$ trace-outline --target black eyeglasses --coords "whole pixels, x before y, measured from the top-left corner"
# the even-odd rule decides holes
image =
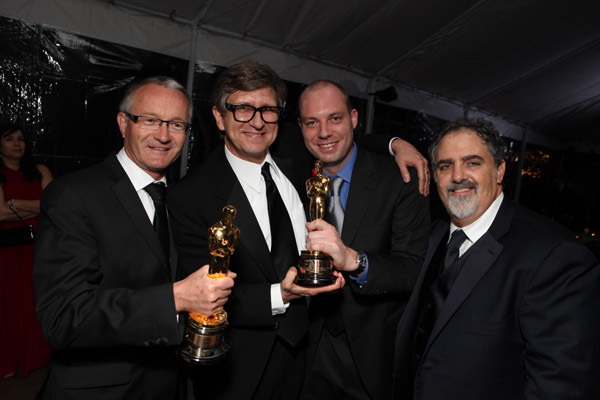
[[[165,123],[169,132],[176,133],[187,133],[190,128],[190,124],[184,121],[176,121],[178,120],[170,121],[162,120],[158,118],[154,117],[134,115],[127,112],[123,112],[129,119],[135,123],[139,123],[142,128],[150,130],[159,130],[161,125]]]
[[[225,105],[226,109],[232,112],[235,120],[239,122],[248,122],[253,119],[257,111],[260,113],[262,120],[266,123],[277,123],[284,109],[283,107],[275,106],[254,107],[249,105],[239,104],[232,104],[226,103]]]

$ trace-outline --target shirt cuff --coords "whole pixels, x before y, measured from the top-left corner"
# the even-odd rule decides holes
[[[388,149],[389,153],[391,156],[395,156],[395,154],[392,150],[392,143],[397,139],[401,139],[398,137],[393,137],[390,141],[388,145]]]
[[[367,275],[369,268],[369,262],[368,258],[365,253],[366,261],[366,266],[364,270],[361,274],[360,276],[356,277],[352,275],[349,275],[350,279],[354,280],[358,284],[362,286],[362,285],[366,284],[367,280]]]
[[[284,304],[282,297],[280,288],[281,284],[277,283],[271,285],[270,293],[272,310],[272,315],[284,314],[290,303]]]

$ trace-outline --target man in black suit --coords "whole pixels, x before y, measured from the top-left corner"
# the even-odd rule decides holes
[[[186,279],[175,282],[177,255],[169,236],[168,221],[160,193],[165,183],[165,169],[179,156],[188,131],[192,110],[191,101],[184,88],[171,78],[153,77],[132,85],[126,91],[116,119],[124,140],[124,149],[95,166],[57,179],[48,186],[42,199],[39,230],[36,242],[33,276],[37,303],[37,315],[47,340],[53,349],[48,378],[42,395],[44,399],[173,399],[184,394],[178,386],[178,365],[174,350],[183,337],[182,320],[178,321],[178,313],[186,310],[209,316],[223,307],[233,285],[233,274],[221,279],[209,279],[206,265],[190,274]]]
[[[561,227],[505,198],[501,188],[506,165],[503,159],[505,146],[497,131],[489,121],[463,119],[449,124],[435,138],[429,150],[439,194],[451,220],[440,222],[433,231],[425,264],[398,329],[394,378],[394,399],[418,400],[596,399],[600,398],[600,266],[591,253],[571,240],[572,235]]]
[[[305,212],[301,196],[306,175],[292,160],[276,158],[268,149],[277,136],[279,119],[286,96],[286,86],[268,65],[255,61],[243,61],[222,72],[215,84],[213,99],[213,114],[219,129],[224,132],[224,144],[209,154],[200,167],[189,174],[169,192],[169,206],[183,274],[189,273],[198,265],[208,262],[207,229],[220,219],[222,207],[230,203],[238,210],[234,224],[240,229],[240,240],[230,260],[230,268],[237,273],[236,284],[226,308],[229,324],[227,334],[231,337],[232,349],[221,365],[197,368],[194,379],[196,398],[227,399],[295,399],[302,379],[305,336],[308,326],[306,296],[339,289],[344,282],[341,276],[331,285],[314,289],[303,288],[294,284],[299,251],[305,248]],[[270,198],[270,183],[275,183],[278,199]],[[271,204],[280,204],[282,213],[275,214]]]
[[[323,161],[323,172],[331,178],[334,189],[328,201],[327,221],[317,220],[308,223],[307,249],[320,250],[332,255],[334,267],[344,273],[346,284],[341,291],[312,298],[310,306],[311,327],[310,331],[311,345],[308,357],[308,374],[303,389],[302,399],[389,399],[391,395],[393,360],[393,349],[396,327],[416,280],[426,252],[429,232],[429,211],[427,199],[419,194],[419,187],[414,170],[410,182],[405,183],[391,157],[375,154],[353,143],[353,132],[358,120],[357,110],[351,107],[347,92],[340,86],[330,81],[316,81],[304,89],[299,99],[299,121],[306,146],[314,157]]]

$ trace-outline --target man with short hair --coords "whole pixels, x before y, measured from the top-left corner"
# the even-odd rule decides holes
[[[191,272],[196,266],[208,262],[207,229],[219,219],[224,205],[233,205],[237,210],[235,224],[240,230],[240,240],[230,260],[230,268],[237,273],[236,284],[226,308],[229,324],[227,334],[231,337],[232,349],[221,365],[198,368],[194,376],[195,394],[197,398],[225,399],[293,399],[297,397],[304,370],[304,352],[308,322],[306,296],[339,289],[345,282],[340,275],[333,284],[318,288],[303,288],[294,283],[299,252],[305,248],[306,231],[304,206],[300,196],[307,175],[290,160],[277,158],[268,151],[277,136],[278,124],[286,94],[286,86],[269,66],[257,61],[243,61],[224,70],[215,83],[212,110],[218,128],[224,132],[224,145],[209,154],[200,167],[190,173],[169,192],[169,204],[183,273]]]
[[[103,163],[56,179],[46,188],[41,203],[41,215],[35,249],[33,275],[37,305],[37,315],[46,338],[53,349],[48,378],[42,395],[43,399],[172,399],[185,396],[178,384],[178,364],[175,351],[183,336],[183,320],[178,321],[178,312],[188,311],[209,315],[223,308],[233,285],[234,273],[222,279],[209,279],[207,265],[190,273],[186,279],[175,282],[177,255],[169,233],[169,224],[164,206],[165,170],[179,156],[188,131],[192,110],[191,101],[184,88],[170,77],[153,77],[131,85],[126,91],[117,116],[117,122],[124,140],[124,147],[118,154],[109,156]]]
[[[429,150],[438,192],[451,220],[437,223],[431,236],[425,264],[398,329],[394,378],[394,398],[403,400],[526,399],[600,399],[600,341],[600,266],[592,254],[582,246],[572,241],[572,235],[557,224],[526,209],[504,197],[502,185],[506,166],[503,157],[506,146],[491,122],[481,119],[461,119],[448,124],[435,138]]]
[[[331,178],[333,189],[328,201],[328,210],[324,221],[320,219],[308,223],[307,249],[324,251],[332,257],[335,269],[342,272],[347,284],[338,292],[312,298],[310,306],[311,323],[307,375],[301,398],[306,399],[390,399],[391,390],[395,329],[415,283],[426,252],[430,218],[427,199],[419,194],[418,182],[414,169],[409,183],[403,181],[400,171],[389,156],[377,155],[355,144],[353,131],[358,122],[358,111],[351,106],[348,95],[342,87],[332,81],[319,80],[306,87],[299,97],[299,121],[305,144],[312,155],[323,162],[323,172]]]

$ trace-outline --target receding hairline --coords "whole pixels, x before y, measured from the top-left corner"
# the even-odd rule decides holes
[[[187,110],[188,116],[188,120],[191,121],[193,113],[193,105],[191,97],[183,85],[173,78],[166,76],[152,76],[154,77],[147,78],[141,81],[130,84],[126,89],[123,97],[119,105],[119,112],[130,112],[136,98],[136,97],[141,89],[154,85],[160,87],[177,91],[184,97],[188,105]]]
[[[308,94],[324,88],[331,87],[337,90],[345,101],[349,112],[352,110],[352,106],[350,103],[349,95],[345,89],[340,85],[335,82],[328,80],[318,80],[313,82],[304,88],[300,94],[298,100],[298,108],[299,116],[301,116],[302,108],[302,103],[306,94]]]
[[[446,139],[451,135],[462,134],[468,134],[476,136],[480,140],[483,145],[485,149],[494,161],[494,155],[486,142],[476,130],[472,128],[468,127],[461,126],[454,129],[447,131],[445,135],[440,139],[439,145],[436,151],[436,156],[439,156],[439,147],[441,147],[442,142]],[[464,161],[477,158],[483,160],[483,158],[480,154],[472,153],[474,154],[469,154],[460,158],[460,161]],[[454,162],[450,159],[441,159],[439,160],[431,160],[433,165],[436,166],[443,163]]]

